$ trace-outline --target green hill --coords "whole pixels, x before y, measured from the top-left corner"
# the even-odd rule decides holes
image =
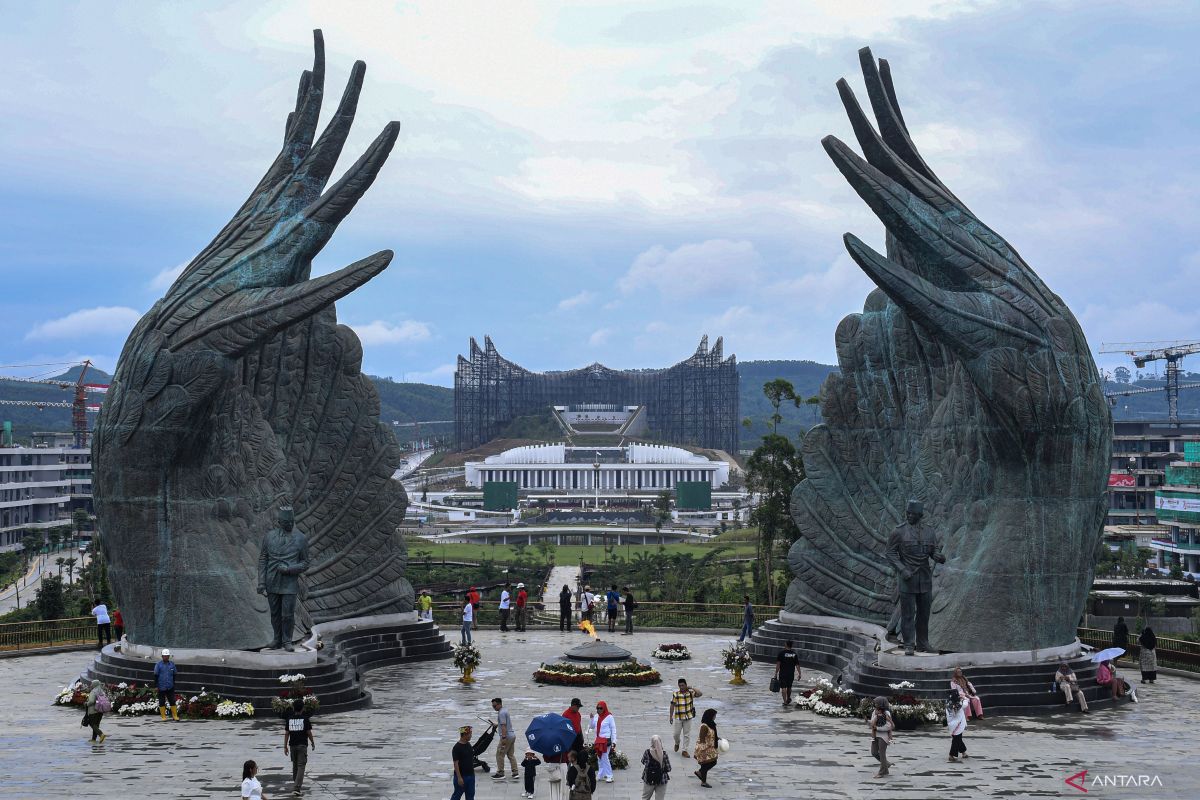
[[[752,428],[741,428],[740,443],[741,449],[752,449],[761,443],[761,437],[770,431],[770,418],[773,411],[762,390],[764,384],[777,378],[782,378],[791,382],[799,396],[806,399],[817,395],[827,375],[838,367],[808,361],[786,360],[739,361],[740,389],[739,396],[741,417],[751,419]],[[782,408],[780,413],[784,418],[778,429],[779,433],[794,439],[802,431],[820,422],[819,406],[806,404],[798,408],[789,405]]]
[[[380,396],[381,408],[381,419],[386,423],[397,422],[422,422],[436,420],[454,420],[453,390],[446,387],[417,383],[398,383],[387,377],[367,376],[373,381]]]

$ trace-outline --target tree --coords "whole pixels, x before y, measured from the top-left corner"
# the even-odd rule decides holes
[[[537,542],[535,546],[547,564],[553,562],[556,549],[556,544],[547,537],[542,537]]]
[[[87,511],[83,509],[76,509],[72,514],[72,523],[75,531],[76,539],[82,538],[82,531],[90,524],[91,518]]]
[[[61,579],[62,570],[67,560],[63,557],[57,557],[54,562],[58,568],[58,575]]]
[[[39,616],[44,620],[60,619],[66,617],[66,608],[62,578],[55,576],[47,576],[42,579],[36,594],[34,603],[38,610]]]
[[[49,544],[52,551],[58,551],[61,539],[61,534],[57,529],[53,529],[48,532]]]
[[[78,563],[78,559],[75,557],[66,558],[66,566],[68,577],[68,582],[72,582],[72,578],[76,564]]]
[[[751,492],[758,495],[758,504],[751,514],[751,519],[759,528],[758,550],[756,562],[755,580],[761,595],[765,596],[768,604],[775,605],[776,593],[773,576],[775,546],[780,540],[790,545],[798,538],[799,532],[790,514],[790,499],[792,491],[805,475],[801,454],[787,437],[772,433],[762,437],[762,443],[748,459],[746,465],[747,485]]]
[[[1179,561],[1179,557],[1177,555],[1172,561],[1170,565],[1170,570],[1169,574],[1172,579],[1179,580],[1183,580],[1183,574],[1182,567]]]
[[[37,554],[41,547],[41,541],[39,537],[32,533],[26,533],[22,539],[22,550],[25,555],[25,561],[27,568]]]
[[[772,434],[777,433],[777,427],[783,418],[779,411],[784,400],[789,400],[798,408],[802,401],[796,394],[792,383],[782,378],[777,378],[763,384],[763,391],[773,409],[773,413],[771,417]]]

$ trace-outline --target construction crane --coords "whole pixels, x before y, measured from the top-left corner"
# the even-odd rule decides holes
[[[75,447],[86,448],[89,444],[89,428],[86,414],[90,412],[94,413],[99,411],[99,404],[89,405],[87,401],[88,393],[104,393],[109,389],[107,385],[85,383],[86,374],[93,364],[89,359],[75,365],[82,367],[76,381],[67,381],[51,378],[36,378],[16,376],[0,375],[1,380],[57,386],[62,389],[73,390],[74,396],[71,401],[40,401],[0,399],[0,405],[8,405],[41,408],[72,408],[72,425]]]
[[[1106,393],[1111,402],[1115,403],[1114,397],[1158,391],[1166,391],[1168,405],[1168,421],[1175,426],[1179,423],[1178,410],[1178,394],[1181,389],[1200,388],[1200,384],[1179,384],[1180,366],[1184,356],[1200,352],[1200,342],[1174,341],[1103,343],[1101,353],[1122,353],[1131,357],[1135,365],[1140,369],[1152,361],[1166,360],[1166,382],[1163,388],[1143,388]]]

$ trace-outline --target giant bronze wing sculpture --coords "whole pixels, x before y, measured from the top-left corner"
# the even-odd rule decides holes
[[[930,633],[933,646],[952,651],[1020,650],[1070,643],[1088,591],[1102,530],[1111,435],[1110,413],[1084,335],[1070,311],[1004,239],[979,220],[937,177],[918,153],[900,111],[888,66],[863,49],[860,58],[876,126],[871,123],[844,79],[837,86],[865,160],[832,135],[822,142],[840,172],[886,226],[886,258],[849,233],[844,237],[849,254],[879,288],[867,297],[863,312],[843,319],[835,335],[840,371],[829,376],[820,394],[824,423],[809,433],[802,448],[808,478],[793,491],[792,513],[802,535],[788,554],[794,578],[787,595],[788,611],[853,618],[880,624],[892,622],[897,581],[882,557],[889,532],[900,522],[909,496],[924,500],[927,521],[944,541],[948,563],[936,571]]]
[[[411,610],[413,590],[404,577],[407,555],[396,531],[408,501],[401,486],[390,478],[402,457],[392,434],[380,423],[378,394],[360,371],[361,347],[353,331],[337,324],[333,303],[383,271],[393,256],[386,250],[325,276],[310,280],[311,262],[373,182],[396,141],[399,123],[390,122],[346,174],[325,190],[353,121],[366,69],[357,61],[338,107],[318,139],[316,132],[324,91],[324,41],[316,31],[314,68],[302,74],[295,109],[288,117],[282,150],[243,206],[137,324],[124,348],[94,435],[95,501],[111,579],[132,642],[183,647],[256,649],[271,642],[266,600],[255,593],[258,548],[280,502],[295,505],[297,527],[308,535],[311,563],[298,616],[301,624],[367,614]]]

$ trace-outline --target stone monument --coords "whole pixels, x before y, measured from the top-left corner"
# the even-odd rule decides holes
[[[94,436],[95,504],[114,589],[131,642],[168,647],[244,649],[265,648],[281,634],[272,630],[267,598],[257,594],[259,546],[280,505],[294,505],[296,526],[305,532],[311,561],[297,596],[297,630],[282,632],[284,641],[320,622],[412,611],[413,591],[405,577],[406,551],[396,531],[408,504],[404,490],[391,476],[402,458],[392,433],[380,423],[378,394],[360,370],[361,346],[353,331],[337,323],[333,303],[383,271],[393,256],[386,250],[332,273],[310,280],[312,262],[379,173],[396,139],[399,123],[389,122],[354,165],[326,190],[354,117],[366,66],[357,61],[339,105],[319,137],[315,136],[324,94],[324,41],[316,31],[314,68],[302,74],[294,111],[288,115],[282,149],[242,207],[137,324],[124,347]]]
[[[978,218],[943,184],[920,156],[901,113],[888,65],[864,49],[859,54],[876,127],[872,125],[844,79],[837,86],[865,160],[833,136],[822,141],[833,163],[886,226],[886,257],[848,233],[844,240],[851,257],[879,287],[866,298],[863,312],[846,317],[835,332],[840,371],[829,376],[821,391],[822,423],[802,443],[807,477],[792,493],[792,514],[802,535],[788,555],[794,578],[786,598],[788,613],[840,618],[896,628],[897,574],[884,557],[889,533],[901,520],[908,497],[922,501],[947,560],[933,575],[929,636],[931,647],[958,652],[1019,651],[1071,644],[1100,548],[1111,440],[1110,414],[1086,340],[1072,313],[1007,241]]]
[[[935,535],[927,526],[922,525],[923,505],[920,501],[910,500],[907,505],[905,521],[896,527],[889,538],[886,558],[898,577],[899,609],[906,655],[913,655],[915,647],[925,651],[931,651],[928,636],[928,625],[932,601],[933,565],[929,562],[946,563]]]
[[[296,598],[300,591],[301,576],[307,571],[310,564],[306,536],[294,527],[294,511],[290,505],[279,508],[277,524],[264,538],[261,545],[258,567],[258,593],[267,597],[270,610],[272,630],[272,648],[282,647],[290,652],[294,649],[292,644]]]

